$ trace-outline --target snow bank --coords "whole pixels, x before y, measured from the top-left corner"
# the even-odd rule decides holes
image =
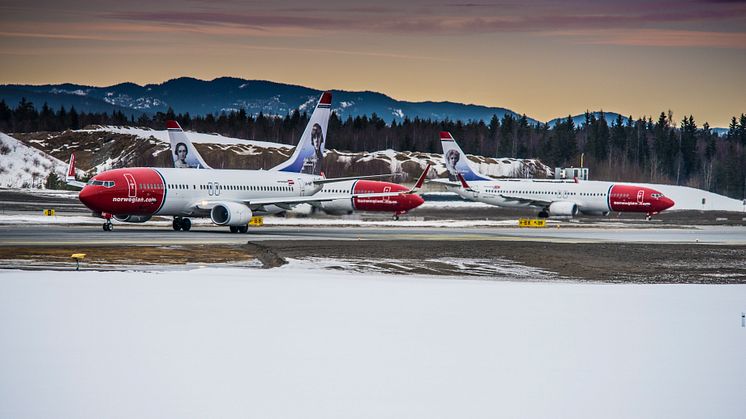
[[[8,135],[0,133],[0,187],[19,188],[38,187],[43,188],[49,173],[54,172],[60,179],[64,179],[68,164],[35,148],[31,147]]]
[[[740,313],[746,309],[746,286],[611,285],[499,282],[333,272],[295,263],[273,270],[207,268],[188,271],[131,273],[0,271],[0,417],[150,418],[177,417],[441,418],[548,417],[599,418],[746,418],[742,384],[746,373],[746,328],[740,327]]]
[[[190,131],[185,131],[190,139],[193,143],[223,144],[226,145],[250,145],[267,148],[293,148],[286,144],[271,142],[247,140],[227,137],[217,134],[207,134]],[[110,132],[129,135],[133,135],[143,139],[149,139],[152,137],[162,142],[169,143],[168,133],[167,130],[155,130],[144,128],[125,127],[113,126],[101,126],[91,130],[79,130],[79,132]]]
[[[665,195],[674,200],[675,204],[670,210],[706,210],[723,211],[746,212],[746,200],[738,200],[696,188],[682,186],[659,184],[649,184],[650,187],[660,191]]]

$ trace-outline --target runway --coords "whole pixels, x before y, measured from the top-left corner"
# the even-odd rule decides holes
[[[247,234],[231,234],[226,228],[199,226],[188,232],[175,232],[170,227],[117,224],[113,232],[105,232],[97,225],[0,225],[0,246],[55,246],[78,245],[141,245],[242,244],[248,241],[297,240],[384,240],[393,241],[416,240],[439,241],[525,241],[553,243],[647,243],[737,245],[746,245],[746,226],[707,226],[674,228],[606,227],[602,225],[590,227],[561,226],[536,229],[524,229],[513,227],[487,227],[469,228],[400,227],[272,226],[251,228]]]

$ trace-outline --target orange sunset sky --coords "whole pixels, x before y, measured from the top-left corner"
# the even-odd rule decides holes
[[[706,120],[712,126],[727,127],[731,116],[746,112],[746,2],[737,0],[637,1],[574,0],[562,1],[373,1],[173,1],[3,1],[0,5],[0,84],[41,84],[66,82],[102,86],[128,81],[140,84],[157,83],[180,76],[210,79],[222,76],[271,80],[322,89],[374,90],[405,101],[442,100],[505,107],[543,121],[556,117],[602,109],[636,117],[672,110],[677,121],[691,113],[700,127]]]

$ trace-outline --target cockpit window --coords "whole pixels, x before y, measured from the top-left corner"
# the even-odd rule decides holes
[[[108,188],[110,188],[114,186],[116,182],[112,181],[110,181],[94,180],[92,179],[87,182],[88,185],[101,186]]]
[[[656,198],[662,198],[663,196],[663,194],[659,193],[655,193],[651,194],[651,197]]]

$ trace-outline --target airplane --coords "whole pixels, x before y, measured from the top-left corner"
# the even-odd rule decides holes
[[[107,170],[93,177],[84,185],[79,195],[80,201],[93,211],[94,215],[104,218],[103,230],[108,232],[113,229],[111,218],[125,222],[140,223],[148,221],[153,215],[173,216],[173,229],[187,231],[192,227],[189,217],[209,217],[214,224],[229,227],[230,231],[244,233],[248,231],[248,223],[253,215],[261,215],[289,209],[298,204],[343,199],[389,197],[414,193],[422,186],[426,173],[425,171],[414,188],[401,192],[333,194],[323,197],[314,196],[326,184],[348,181],[356,178],[343,178],[327,179],[316,170],[315,154],[312,138],[325,135],[331,106],[331,92],[324,92],[321,97],[292,156],[276,170],[204,170],[196,167],[205,164],[194,159],[183,159],[185,165],[195,164],[193,168],[160,168],[138,167]],[[81,186],[82,182],[75,180],[75,158],[72,154],[66,178],[67,184]]]
[[[417,194],[404,194],[408,189],[400,184],[371,180],[369,178],[387,177],[392,175],[374,175],[360,177],[331,184],[326,184],[313,196],[322,197],[343,194],[351,194],[402,192],[402,194],[393,196],[348,198],[314,202],[311,206],[311,210],[319,210],[331,215],[339,215],[350,214],[357,211],[392,213],[394,219],[398,220],[400,216],[422,204],[424,200]],[[211,169],[184,132],[178,122],[169,120],[167,126],[174,167],[186,167]],[[294,165],[289,163],[291,159],[280,164],[268,170],[297,173],[305,170],[321,173],[323,168],[323,156],[325,148],[325,142],[320,130],[312,130],[312,147],[310,151],[313,159],[303,165]],[[297,208],[292,208],[291,212],[302,212]],[[277,212],[284,211],[281,207]]]
[[[445,185],[447,189],[466,199],[503,207],[520,208],[531,207],[540,209],[538,215],[541,219],[553,216],[574,216],[578,214],[607,216],[610,212],[631,212],[646,213],[648,218],[673,206],[675,202],[655,189],[634,184],[599,181],[520,179],[492,179],[479,174],[448,131],[440,133],[446,167],[449,173],[449,179],[435,179],[430,181]]]

